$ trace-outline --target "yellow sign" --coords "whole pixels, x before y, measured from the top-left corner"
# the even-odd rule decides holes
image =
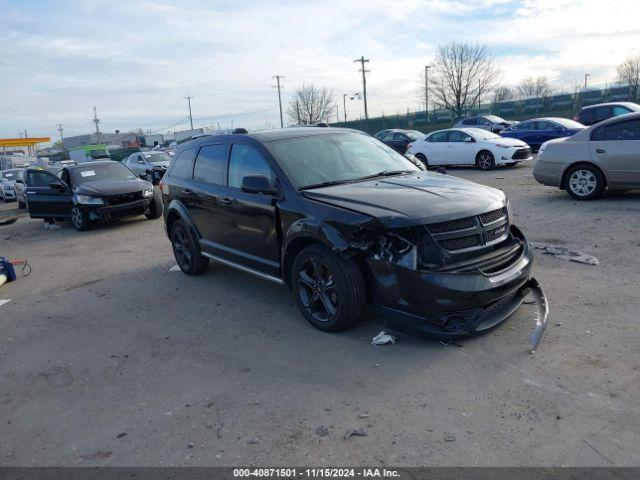
[[[30,146],[34,146],[40,143],[50,142],[50,137],[35,137],[31,138],[20,138],[0,139],[0,147],[9,147]]]

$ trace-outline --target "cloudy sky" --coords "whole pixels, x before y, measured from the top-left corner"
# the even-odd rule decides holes
[[[569,90],[589,72],[594,85],[616,80],[615,67],[630,54],[640,54],[640,3],[635,0],[425,0],[300,0],[296,1],[230,0],[96,0],[74,1],[32,0],[0,0],[0,137],[14,137],[21,131],[57,138],[56,123],[64,123],[66,136],[92,131],[92,106],[97,106],[103,131],[125,130],[138,127],[161,132],[188,127],[186,95],[194,96],[192,104],[195,126],[211,125],[261,127],[278,125],[277,96],[272,75],[284,75],[283,103],[304,81],[331,88],[342,104],[342,93],[361,91],[361,80],[354,59],[363,55],[371,60],[368,81],[370,115],[391,114],[419,107],[417,91],[424,65],[432,60],[439,45],[453,40],[486,44],[502,66],[502,84],[513,85],[525,76],[547,76],[556,89]],[[347,102],[348,116],[362,115],[362,102]]]

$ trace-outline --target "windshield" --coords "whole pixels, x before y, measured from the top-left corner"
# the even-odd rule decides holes
[[[503,137],[486,130],[475,128],[464,129],[469,133],[477,140],[482,140],[499,139]]]
[[[559,118],[554,118],[550,121],[557,123],[566,128],[571,129],[581,129],[586,127],[582,124],[578,122],[569,119]]]
[[[5,170],[1,172],[0,171],[1,178],[9,180],[14,180],[22,177],[19,176],[20,170],[16,169],[12,170]]]
[[[136,175],[125,166],[118,162],[114,162],[110,163],[102,163],[84,166],[73,169],[71,174],[73,179],[73,183],[77,185],[81,184],[85,182],[111,180],[126,180],[137,179]]]
[[[503,118],[493,115],[487,115],[483,117],[493,123],[506,123],[506,119],[505,121]]]
[[[151,153],[143,153],[143,156],[146,162],[152,163],[169,162],[171,161],[171,157],[166,153],[162,152],[155,152]]]
[[[267,144],[282,169],[298,189],[326,183],[342,183],[382,173],[402,171],[420,171],[416,166],[403,156],[370,136],[356,133],[335,133],[300,137],[274,141]]]
[[[427,135],[426,134],[419,131],[410,130],[405,132],[408,137],[413,140],[419,140],[425,137]]]

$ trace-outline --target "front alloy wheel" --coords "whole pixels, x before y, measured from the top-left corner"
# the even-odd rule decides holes
[[[76,205],[72,207],[71,212],[71,221],[75,229],[79,231],[83,231],[88,230],[90,225],[89,220],[87,215],[81,208]]]
[[[332,274],[324,263],[320,260],[316,258],[310,258],[303,263],[301,268],[298,272],[298,293],[302,304],[309,316],[313,317],[317,322],[327,322],[333,319],[337,312],[339,304],[339,299],[334,280]]]

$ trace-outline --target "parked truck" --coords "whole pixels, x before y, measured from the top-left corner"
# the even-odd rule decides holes
[[[99,160],[107,160],[111,159],[108,148],[105,144],[95,144],[93,145],[87,145],[74,148],[69,151],[69,158],[77,163]]]

